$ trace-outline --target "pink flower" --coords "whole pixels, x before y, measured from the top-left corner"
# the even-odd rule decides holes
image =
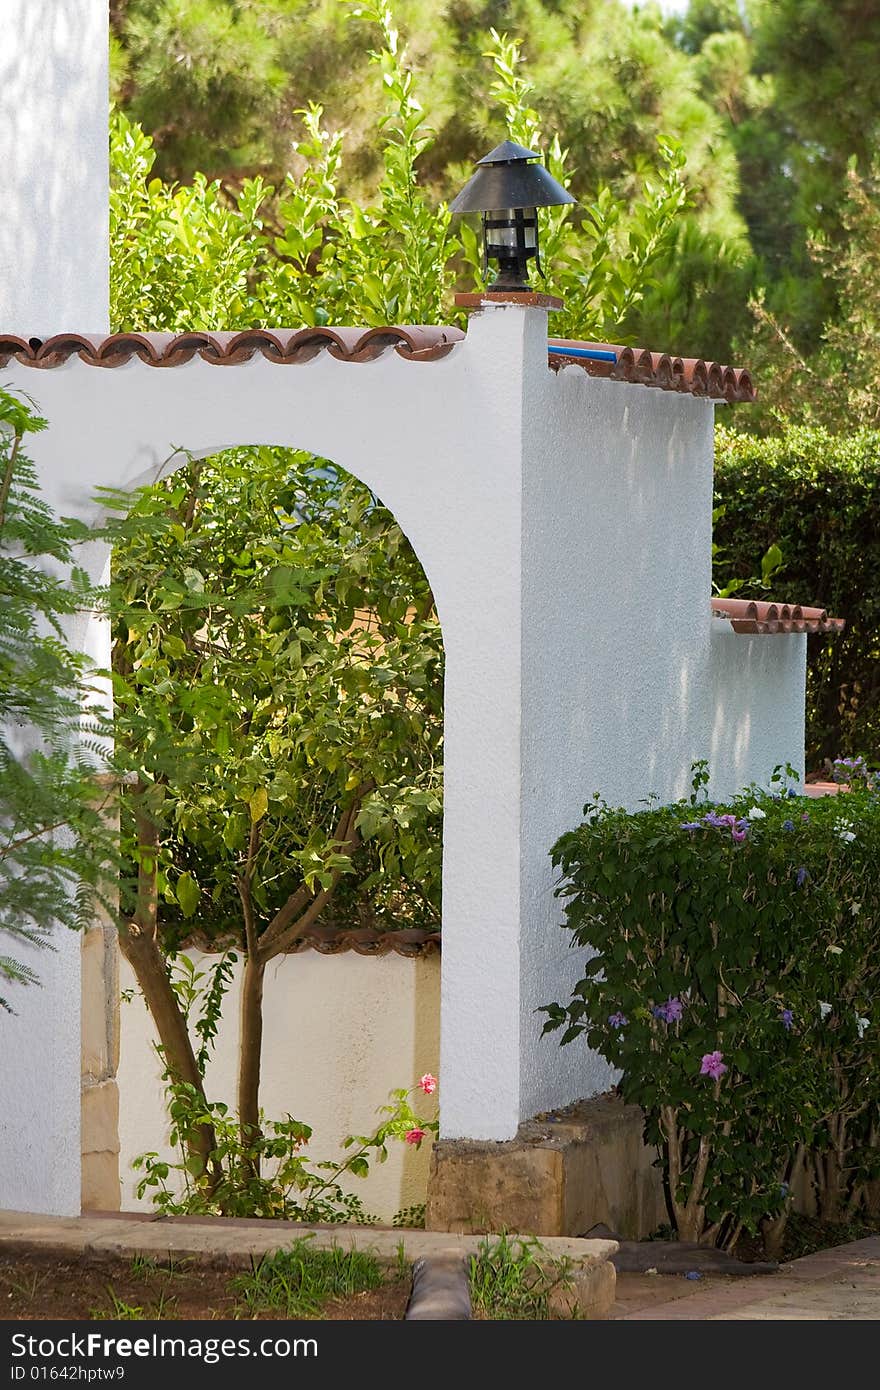
[[[417,1084],[426,1095],[433,1094],[437,1088],[437,1078],[429,1073],[425,1073],[419,1080]]]
[[[415,1146],[419,1145],[426,1134],[426,1130],[418,1127],[414,1127],[406,1132],[404,1138],[406,1143]]]
[[[700,1075],[707,1075],[714,1079],[719,1079],[726,1073],[728,1069],[727,1065],[723,1062],[723,1054],[719,1051],[715,1051],[711,1053],[703,1055],[700,1070]]]

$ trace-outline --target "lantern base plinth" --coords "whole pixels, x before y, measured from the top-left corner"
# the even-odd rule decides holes
[[[476,293],[460,293],[455,295],[454,301],[457,307],[474,310],[491,303],[507,303],[546,309],[550,311],[558,310],[564,308],[564,301],[557,297],[538,291],[488,290]]]

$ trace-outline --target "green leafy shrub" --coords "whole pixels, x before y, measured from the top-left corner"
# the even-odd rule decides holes
[[[152,176],[156,154],[152,139],[119,111],[111,119],[111,322],[115,330],[238,329],[260,325],[449,323],[461,317],[451,301],[456,287],[471,289],[484,282],[475,228],[463,219],[455,224],[420,176],[420,164],[435,141],[390,7],[380,0],[358,6],[357,23],[368,24],[379,45],[370,55],[380,78],[379,149],[382,170],[374,199],[359,205],[343,195],[345,138],[314,102],[298,112],[302,136],[293,148],[295,167],[276,188],[260,178],[244,178],[236,188],[198,174],[190,185],[167,184]],[[626,323],[654,285],[655,272],[671,249],[687,197],[682,149],[675,140],[660,136],[654,161],[640,160],[623,197],[606,184],[578,189],[582,207],[542,210],[542,246],[550,290],[565,297],[566,307],[554,320],[555,333],[627,342]],[[511,138],[541,152],[545,144],[538,112],[529,104],[534,85],[525,75],[519,43],[492,30],[486,59],[493,76],[490,92]],[[558,139],[548,142],[546,163],[566,187],[575,177]]]
[[[622,1072],[621,1093],[646,1111],[646,1139],[661,1151],[672,1218],[681,1238],[733,1245],[741,1229],[764,1228],[771,1244],[779,1238],[795,1187],[811,1182],[824,1215],[873,1201],[880,1078],[876,1035],[880,1020],[880,967],[874,946],[880,911],[880,801],[877,778],[861,765],[840,770],[855,782],[852,791],[818,800],[797,796],[778,771],[770,792],[751,788],[723,807],[704,800],[705,766],[697,765],[692,800],[632,813],[597,802],[585,807],[586,823],[559,839],[552,856],[563,877],[557,893],[566,900],[566,927],[588,955],[569,1003],[547,1005],[545,1032],[561,1029],[563,1045],[580,1037]]]
[[[162,1215],[208,1215],[279,1219],[311,1223],[340,1223],[373,1224],[376,1218],[368,1214],[359,1195],[344,1186],[349,1178],[367,1178],[371,1161],[386,1162],[390,1144],[396,1141],[418,1148],[425,1137],[438,1131],[438,1120],[426,1120],[415,1113],[410,1097],[417,1088],[392,1090],[389,1104],[379,1108],[383,1118],[370,1135],[349,1135],[341,1142],[346,1155],[339,1161],[313,1159],[307,1152],[313,1129],[289,1115],[282,1120],[267,1120],[261,1111],[258,1128],[244,1138],[236,1116],[222,1102],[206,1102],[199,1088],[166,1077],[166,1102],[171,1125],[171,1143],[180,1151],[177,1161],[169,1162],[153,1151],[136,1156],[132,1166],[143,1174],[137,1185],[138,1198],[148,1197]],[[192,1131],[208,1131],[214,1136],[214,1146],[205,1163],[192,1153]]]
[[[837,436],[821,428],[789,427],[781,436],[761,439],[718,429],[716,437],[716,502],[719,509],[715,528],[719,576],[751,576],[756,555],[776,543],[785,562],[773,584],[773,597],[823,607],[847,620],[846,631],[837,636],[809,638],[806,743],[808,767],[817,768],[840,753],[880,755],[880,545],[876,521],[880,507],[880,431],[863,429]],[[759,592],[744,584],[740,596]]]

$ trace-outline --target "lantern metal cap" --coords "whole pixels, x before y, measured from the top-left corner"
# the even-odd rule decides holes
[[[505,140],[477,162],[478,166],[502,163],[509,163],[524,160],[540,160],[540,154],[529,150],[524,147],[509,140]]]
[[[505,141],[480,160],[475,173],[450,205],[450,212],[458,214],[472,212],[570,204],[577,202],[541,163],[530,162],[540,160],[540,155],[510,141]]]

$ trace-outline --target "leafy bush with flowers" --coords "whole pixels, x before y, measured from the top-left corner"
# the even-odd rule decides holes
[[[208,1102],[197,1088],[175,1080],[166,1072],[167,1105],[171,1122],[171,1145],[180,1152],[177,1161],[169,1161],[153,1151],[134,1158],[132,1168],[143,1173],[137,1185],[138,1199],[148,1194],[155,1208],[164,1215],[211,1215],[272,1218],[303,1222],[374,1224],[376,1218],[368,1214],[360,1197],[347,1187],[347,1178],[368,1178],[371,1161],[386,1162],[390,1143],[399,1142],[418,1149],[425,1138],[438,1133],[439,1120],[420,1115],[413,1106],[436,1093],[439,1080],[429,1072],[422,1075],[413,1087],[392,1090],[388,1104],[378,1108],[382,1119],[369,1135],[349,1135],[340,1144],[346,1155],[340,1160],[315,1160],[307,1152],[313,1129],[289,1115],[280,1121],[267,1121],[261,1113],[259,1131],[244,1141],[238,1118],[222,1102]],[[209,1127],[215,1141],[206,1166],[194,1161],[189,1137],[194,1127]],[[409,1208],[398,1224],[415,1224],[419,1213]]]
[[[562,1029],[562,1045],[580,1038],[622,1071],[621,1095],[645,1109],[647,1141],[660,1149],[672,1219],[680,1237],[732,1247],[742,1230],[762,1231],[768,1252],[777,1253],[796,1193],[828,1220],[843,1219],[863,1209],[880,1215],[880,1071],[877,1042],[880,1025],[880,953],[875,949],[880,909],[880,780],[862,759],[835,765],[840,793],[817,800],[798,794],[792,769],[777,769],[767,791],[752,786],[722,806],[708,800],[706,763],[695,764],[691,799],[634,813],[596,801],[585,806],[586,822],[557,841],[551,855],[562,876],[556,894],[566,900],[566,927],[588,955],[570,1002],[547,1004],[544,1033]]]

